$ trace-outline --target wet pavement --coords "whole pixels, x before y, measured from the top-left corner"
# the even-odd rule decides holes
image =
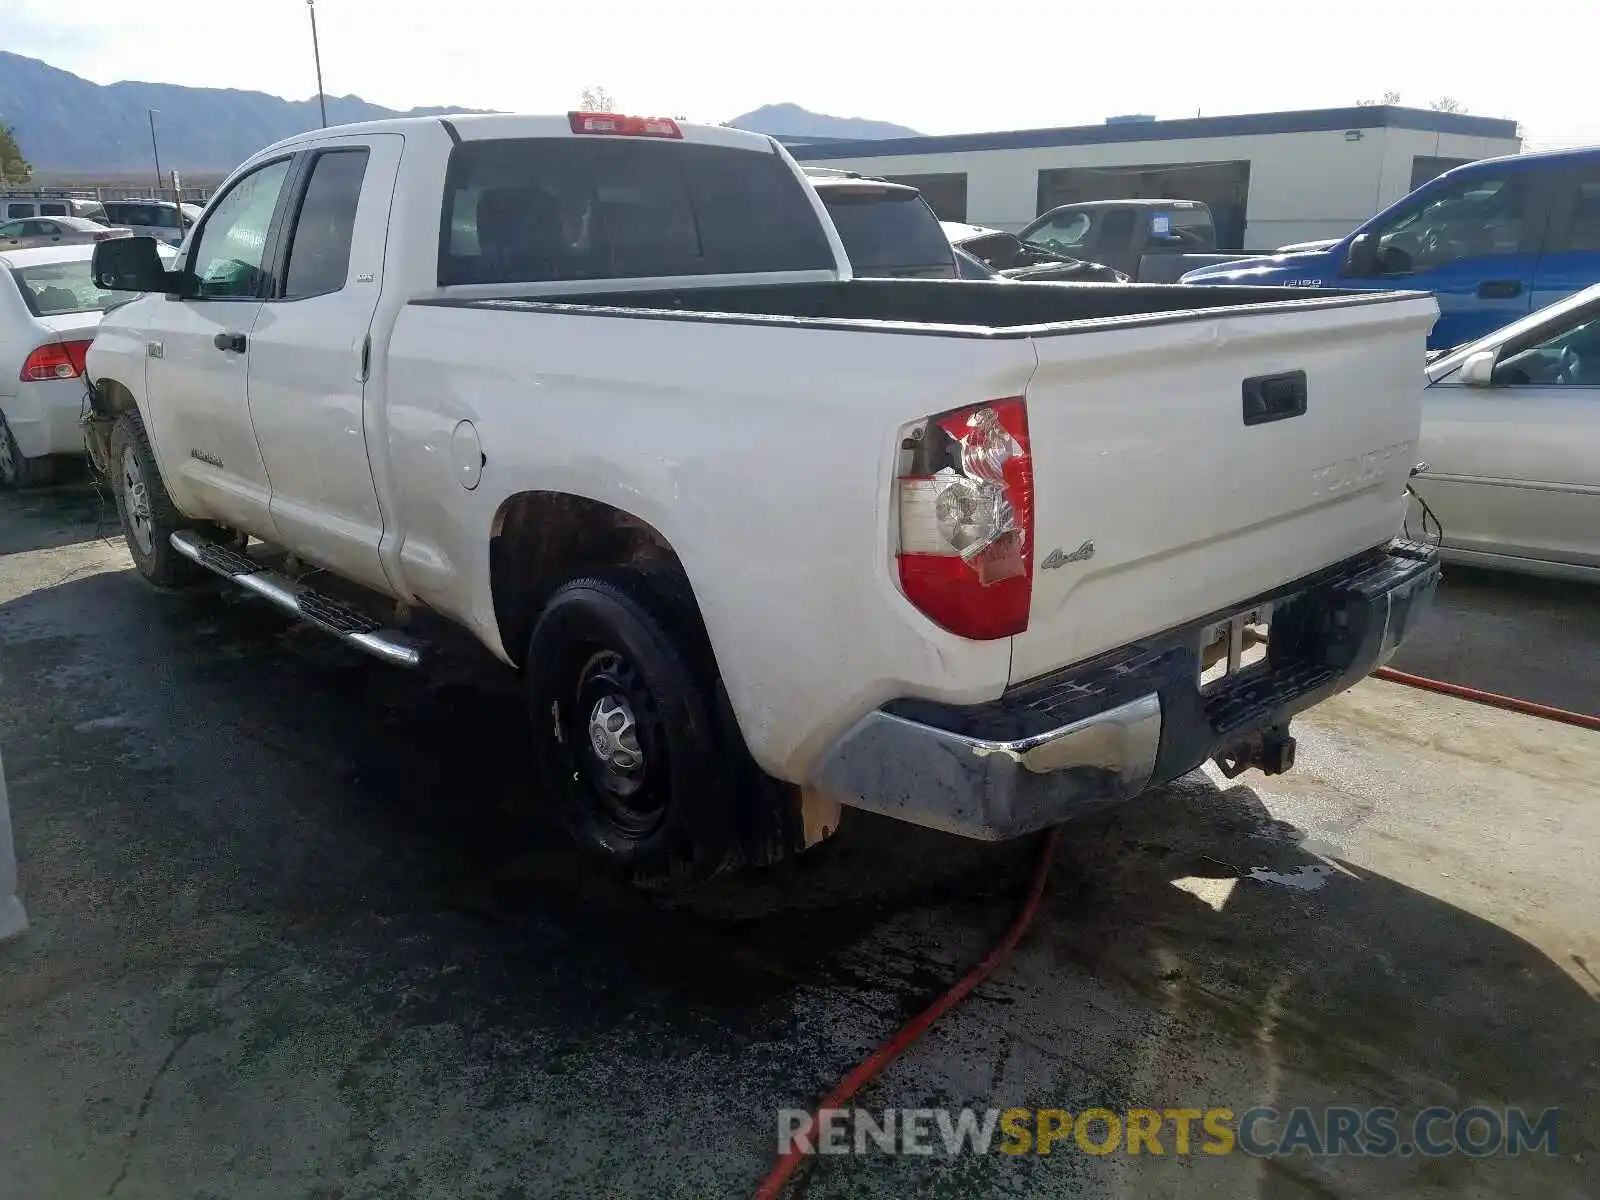
[[[82,484],[0,501],[0,737],[32,930],[0,948],[0,1198],[713,1197],[749,1195],[774,1155],[778,1109],[804,1106],[991,945],[1023,890],[1033,843],[986,847],[852,813],[835,842],[793,869],[729,880],[670,904],[614,885],[576,857],[529,793],[517,679],[473,646],[450,642],[437,670],[409,675],[365,659],[220,585],[178,595],[153,592],[129,570],[110,506]],[[862,1094],[864,1107],[1278,1108],[1560,1107],[1559,1155],[1334,1157],[1088,1153],[818,1158],[795,1192],[810,1197],[1387,1196],[1584,1197],[1600,1187],[1600,736],[1371,681],[1297,723],[1301,763],[1288,777],[1195,775],[1065,834],[1039,921],[1015,961]],[[1453,571],[1434,619],[1396,665],[1571,707],[1600,712],[1600,610],[1594,590]]]

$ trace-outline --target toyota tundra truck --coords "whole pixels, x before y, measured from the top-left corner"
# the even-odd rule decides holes
[[[1422,346],[1437,309],[1429,296],[1245,288],[857,279],[821,200],[780,144],[762,134],[605,113],[405,119],[312,131],[265,149],[231,174],[168,268],[147,238],[102,243],[93,266],[100,287],[147,293],[108,313],[88,354],[90,451],[111,480],[133,564],[163,589],[215,575],[398,667],[426,667],[431,621],[456,622],[523,676],[537,765],[528,793],[562,813],[581,845],[643,883],[695,882],[739,862],[771,862],[822,838],[854,807],[979,839],[1011,839],[1126,799],[1215,759],[1230,772],[1291,766],[1290,719],[1385,662],[1431,598],[1439,570],[1433,550],[1399,538],[1420,419]]]

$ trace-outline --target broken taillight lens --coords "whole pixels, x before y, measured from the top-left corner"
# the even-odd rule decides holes
[[[902,444],[904,468],[898,479],[899,537],[898,567],[902,591],[915,607],[942,627],[970,640],[992,640],[1023,632],[1028,627],[1032,579],[1033,475],[1024,398],[1005,399],[932,417],[909,428]]]

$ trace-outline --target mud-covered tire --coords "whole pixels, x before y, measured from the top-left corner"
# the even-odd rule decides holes
[[[196,523],[184,517],[173,504],[162,479],[138,411],[130,409],[117,416],[110,440],[111,485],[126,541],[135,566],[147,581],[161,588],[182,588],[206,578],[206,570],[180,554],[169,541],[174,531],[195,527]]]
[[[703,630],[674,585],[641,572],[619,571],[573,579],[556,592],[535,623],[525,662],[525,679],[541,787],[584,852],[615,867],[633,885],[675,889],[702,882],[743,862],[733,810],[750,764],[742,743],[731,746],[715,669]]]
[[[46,485],[54,480],[56,461],[50,456],[24,457],[4,413],[0,411],[0,490],[15,490]]]

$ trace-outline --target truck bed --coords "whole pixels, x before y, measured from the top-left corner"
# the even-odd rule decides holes
[[[838,282],[636,290],[488,299],[437,299],[418,302],[423,304],[553,312],[581,312],[660,319],[665,312],[690,320],[800,323],[859,328],[862,322],[893,324],[897,332],[980,337],[1028,337],[1070,332],[1081,323],[1116,319],[1119,324],[1138,324],[1140,317],[1165,324],[1188,314],[1198,318],[1218,315],[1218,310],[1239,309],[1255,314],[1332,306],[1362,305],[1411,298],[1409,293],[1354,292],[1345,290],[1234,286],[1198,288],[1174,284],[1050,283],[888,279],[861,279]]]

